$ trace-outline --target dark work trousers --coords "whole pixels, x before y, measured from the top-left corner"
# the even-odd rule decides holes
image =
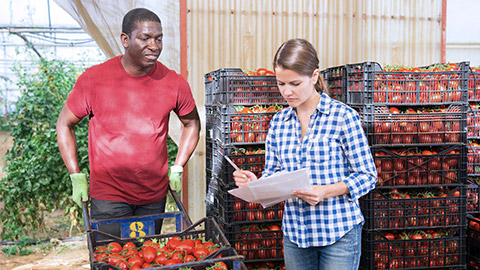
[[[136,216],[142,216],[165,213],[166,197],[159,201],[144,205],[135,205],[124,202],[114,201],[107,201],[91,198],[91,218],[99,220],[102,219],[118,218]],[[121,235],[121,227],[120,223],[115,223],[111,224],[107,224],[99,226],[98,230],[120,237]],[[160,234],[162,225],[162,219],[157,219],[155,222],[155,234]],[[99,240],[104,239],[108,239],[108,237],[103,237],[99,234]]]

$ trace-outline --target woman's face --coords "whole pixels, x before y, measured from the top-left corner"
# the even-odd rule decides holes
[[[313,98],[318,94],[314,86],[318,79],[318,70],[316,70],[310,78],[310,76],[302,75],[292,70],[282,68],[278,66],[274,68],[276,76],[277,82],[280,93],[291,107],[298,107],[304,104],[312,98]]]

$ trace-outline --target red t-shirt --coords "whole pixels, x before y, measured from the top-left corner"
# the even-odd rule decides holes
[[[186,115],[194,110],[195,104],[188,82],[179,75],[159,62],[145,76],[132,76],[125,71],[121,64],[120,55],[101,64],[90,67],[79,77],[67,99],[68,108],[77,116],[81,118],[90,116],[89,128],[90,196],[96,199],[114,201],[121,201],[137,205],[147,204],[163,199],[167,192],[168,182],[168,162],[166,143],[168,132],[169,115],[172,110],[179,116]]]

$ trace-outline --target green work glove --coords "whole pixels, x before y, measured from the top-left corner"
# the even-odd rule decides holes
[[[181,183],[181,175],[183,171],[183,167],[178,165],[173,165],[175,166],[170,167],[168,175],[169,179],[170,187],[171,189],[176,191],[179,192],[181,191],[182,184]]]
[[[87,176],[83,173],[73,173],[75,174],[70,174],[70,177],[72,182],[72,186],[73,192],[72,197],[73,201],[79,205],[81,208],[82,206],[82,201],[88,201],[88,187],[86,177]]]

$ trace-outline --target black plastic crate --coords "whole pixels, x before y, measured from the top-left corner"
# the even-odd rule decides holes
[[[466,117],[467,105],[451,105],[447,108],[442,108],[432,111],[431,110],[418,113],[408,111],[397,113],[391,113],[392,107],[380,106],[367,106],[355,107],[359,114],[370,145],[373,146],[422,146],[429,145],[438,146],[446,144],[466,144],[467,140],[466,133]]]
[[[345,93],[346,85],[345,66],[340,66],[336,67],[333,67],[325,69],[321,73],[325,80],[328,86],[328,94],[333,98],[342,102],[346,103],[346,95]]]
[[[216,216],[218,223],[231,225],[238,224],[244,224],[254,222],[258,223],[271,222],[277,222],[282,220],[284,209],[284,202],[279,203],[266,208],[257,203],[243,201],[227,192],[227,191],[236,187],[234,183],[230,183],[228,184],[224,183],[222,179],[217,178],[211,180],[210,188],[213,180],[216,184],[216,188],[211,188],[207,193],[208,216]]]
[[[220,142],[224,145],[237,144],[235,145],[258,144],[264,144],[268,130],[270,121],[276,112],[250,113],[243,113],[232,106],[228,105],[223,105],[221,106],[210,106],[206,107],[206,112],[207,132],[206,136]]]
[[[377,170],[378,180],[375,186],[379,189],[407,187],[416,187],[455,186],[466,182],[466,148],[462,145],[454,145],[449,147],[443,147],[436,149],[429,148],[425,149],[399,148],[391,149],[393,148],[378,147],[372,148],[372,152]]]
[[[360,204],[365,220],[364,229],[380,231],[396,229],[414,229],[437,228],[456,228],[465,224],[465,196],[464,189],[460,186],[441,195],[426,192],[422,193],[418,193],[418,189],[413,189],[409,191],[405,192],[392,191],[388,192],[375,189],[360,199]]]
[[[468,139],[480,139],[480,109],[478,104],[472,104],[472,102],[469,106],[467,116],[467,125],[468,129],[467,134]]]
[[[265,159],[264,150],[264,146],[257,146],[237,147],[233,145],[228,146],[224,146],[220,143],[214,140],[207,140],[206,152],[207,156],[206,165],[207,195],[213,191],[223,193],[227,191],[226,184],[234,183],[233,177],[234,167],[225,159],[224,155],[229,157],[239,168],[253,172],[259,178],[260,178],[264,168]]]
[[[478,267],[480,264],[480,215],[468,215],[467,218],[468,223],[467,232],[467,263],[470,269],[479,269]]]
[[[218,141],[215,140],[212,145],[212,162],[221,168],[221,170],[214,170],[214,174],[224,179],[226,183],[233,182],[233,177],[234,167],[226,160],[224,156],[228,156],[232,161],[235,164],[241,169],[251,171],[259,178],[260,178],[264,168],[265,162],[265,154],[264,145],[260,145],[240,147],[233,145],[224,145]]]
[[[480,101],[480,69],[476,68],[471,67],[471,68],[468,74],[468,100],[471,101],[476,102]]]
[[[245,263],[251,263],[267,261],[283,261],[283,233],[281,229],[281,223],[258,224],[252,223],[250,224],[237,225],[227,226],[229,225],[224,226],[225,235],[237,252],[245,257]]]
[[[375,104],[377,105],[386,104],[421,105],[463,103],[467,103],[468,76],[469,62],[464,62],[458,63],[456,70],[450,71],[403,71],[399,72],[389,71],[384,71],[380,64],[373,62],[362,62],[364,63],[350,64],[345,65],[345,72],[346,80],[345,84],[346,102],[349,105],[358,105]]]
[[[478,177],[469,177],[469,180],[467,181],[466,190],[466,212],[469,213],[480,213],[480,178]]]
[[[470,270],[480,270],[480,256],[476,256],[469,254],[467,254],[467,269]]]
[[[480,147],[476,144],[469,143],[467,146],[468,150],[467,159],[467,172],[469,176],[480,176]]]
[[[383,232],[371,231],[363,230],[362,239],[362,252],[360,264],[360,269],[466,269],[465,228],[458,228],[450,231],[447,235],[443,235],[436,237],[417,239],[400,239],[399,235],[406,232],[401,231],[395,238],[390,240],[386,237],[387,233]],[[393,237],[393,233],[389,234]]]
[[[137,248],[141,247],[143,242],[151,240],[156,242],[163,246],[174,237],[178,237],[181,239],[205,239],[205,241],[211,241],[220,248],[215,252],[210,254],[202,260],[168,266],[155,266],[148,269],[178,269],[186,267],[190,267],[193,269],[203,269],[206,267],[211,266],[218,262],[225,262],[230,269],[246,269],[243,260],[244,257],[238,254],[229,243],[216,221],[211,217],[207,217],[201,219],[181,232],[164,234],[152,235],[147,237],[127,238],[118,238],[110,236],[109,240],[97,240],[97,234],[105,234],[97,230],[91,230],[87,231],[87,237],[92,269],[113,269],[118,270],[122,269],[102,261],[98,261],[94,259],[94,251],[100,246],[106,246],[112,242],[117,242],[122,246],[128,242],[134,243]]]
[[[278,89],[276,78],[275,76],[247,76],[240,68],[224,68],[205,74],[205,105],[212,105],[218,103],[224,104],[245,105],[268,104],[287,104]]]

